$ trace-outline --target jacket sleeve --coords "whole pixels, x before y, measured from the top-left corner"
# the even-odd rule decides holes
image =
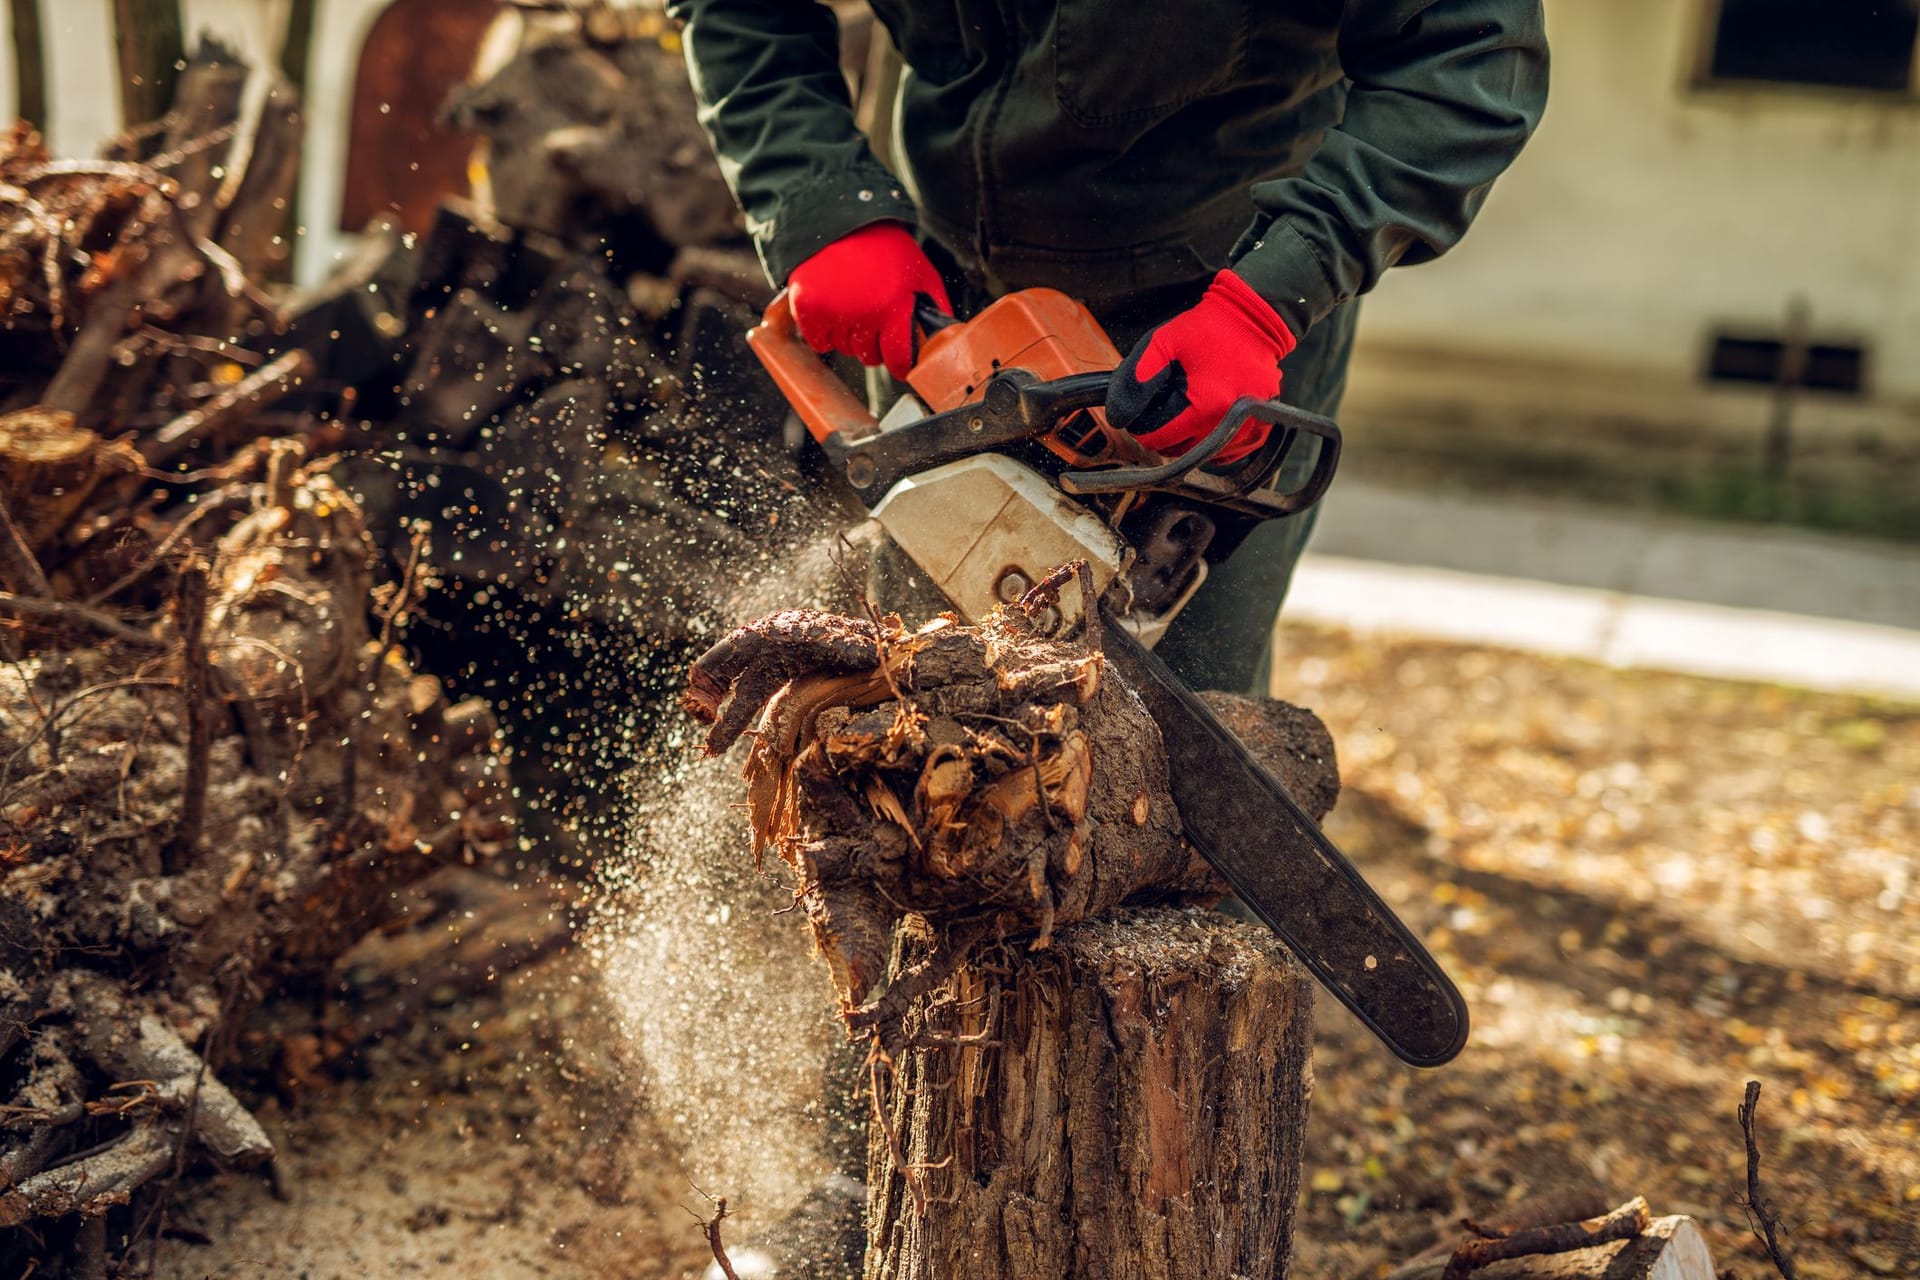
[[[837,23],[830,8],[813,0],[668,0],[667,14],[683,24],[682,39],[702,124],[711,138],[724,176],[741,205],[762,264],[775,285],[784,284],[793,268],[823,246],[862,226],[889,219],[913,223],[915,213],[900,184],[874,157],[857,127],[839,59]]]
[[[1391,265],[1429,261],[1459,242],[1496,179],[1516,158],[1545,109],[1548,58],[1540,0],[1376,0],[1358,4],[1341,37],[1341,59],[1350,84],[1344,116],[1298,176],[1255,184],[1251,190],[1257,218],[1235,251],[1234,269],[1269,301],[1297,334],[1374,285]]]

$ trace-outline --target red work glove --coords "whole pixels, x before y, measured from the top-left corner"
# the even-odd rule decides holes
[[[1277,396],[1282,381],[1278,363],[1296,347],[1298,341],[1279,316],[1239,275],[1222,269],[1196,305],[1160,325],[1140,341],[1113,374],[1105,403],[1108,422],[1138,437],[1148,447],[1168,457],[1181,454],[1212,432],[1234,400],[1246,394],[1266,399]],[[1271,427],[1251,420],[1212,460],[1226,464],[1243,458],[1263,445]]]
[[[953,313],[941,276],[910,233],[897,221],[867,225],[825,246],[793,269],[788,280],[789,301],[800,336],[817,352],[843,352],[870,366],[884,363],[893,377],[904,380],[914,363],[914,313],[917,295],[928,295],[943,312]]]

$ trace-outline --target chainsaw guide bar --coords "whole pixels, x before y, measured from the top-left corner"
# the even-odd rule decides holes
[[[1246,906],[1276,933],[1313,976],[1402,1060],[1419,1067],[1441,1066],[1457,1055],[1468,1041],[1469,1017],[1465,1001],[1440,966],[1345,857],[1296,806],[1284,789],[1159,659],[1137,642],[1124,626],[1103,615],[1102,643],[1109,662],[1142,699],[1163,736],[1171,767],[1171,788],[1189,842],[1227,879]]]

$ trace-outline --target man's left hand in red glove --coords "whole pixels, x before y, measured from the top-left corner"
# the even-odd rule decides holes
[[[852,356],[868,367],[884,364],[895,379],[905,380],[915,360],[915,301],[923,295],[949,316],[953,311],[940,274],[904,225],[885,220],[862,227],[823,247],[792,270],[788,280],[789,301],[800,336],[817,352],[837,351]]]
[[[1233,402],[1244,395],[1270,399],[1278,395],[1281,383],[1280,361],[1297,346],[1297,338],[1271,306],[1232,270],[1221,270],[1196,305],[1160,325],[1141,340],[1113,374],[1106,401],[1107,421],[1139,438],[1144,445],[1166,456],[1178,456],[1212,432]],[[1264,443],[1271,427],[1251,420],[1212,460],[1227,464],[1248,456]]]

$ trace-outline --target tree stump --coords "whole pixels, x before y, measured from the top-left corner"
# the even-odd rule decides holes
[[[863,620],[799,609],[771,615],[730,634],[694,664],[685,708],[711,727],[706,746],[717,753],[754,725],[745,774],[754,844],[787,864],[854,1037],[866,1041],[870,1125],[866,1280],[932,1280],[975,1275],[1024,1280],[1160,1280],[1285,1274],[1310,1082],[1311,984],[1267,931],[1189,904],[1221,899],[1226,887],[1182,839],[1160,738],[1140,699],[1105,662],[1097,638],[1045,639],[1035,625],[1076,568],[1068,565],[976,627],[945,616],[910,632],[895,618]],[[1277,703],[1208,694],[1215,711],[1317,821],[1333,805],[1338,785],[1331,740],[1312,713]]]
[[[1144,908],[1063,928],[1045,952],[1005,948],[986,962],[969,964],[910,1018],[909,1043],[870,1142],[867,1280],[926,1280],[973,1275],[1018,1280],[1202,1280],[1285,1275],[1291,1240],[1310,1085],[1312,983],[1267,930],[1196,909]]]

